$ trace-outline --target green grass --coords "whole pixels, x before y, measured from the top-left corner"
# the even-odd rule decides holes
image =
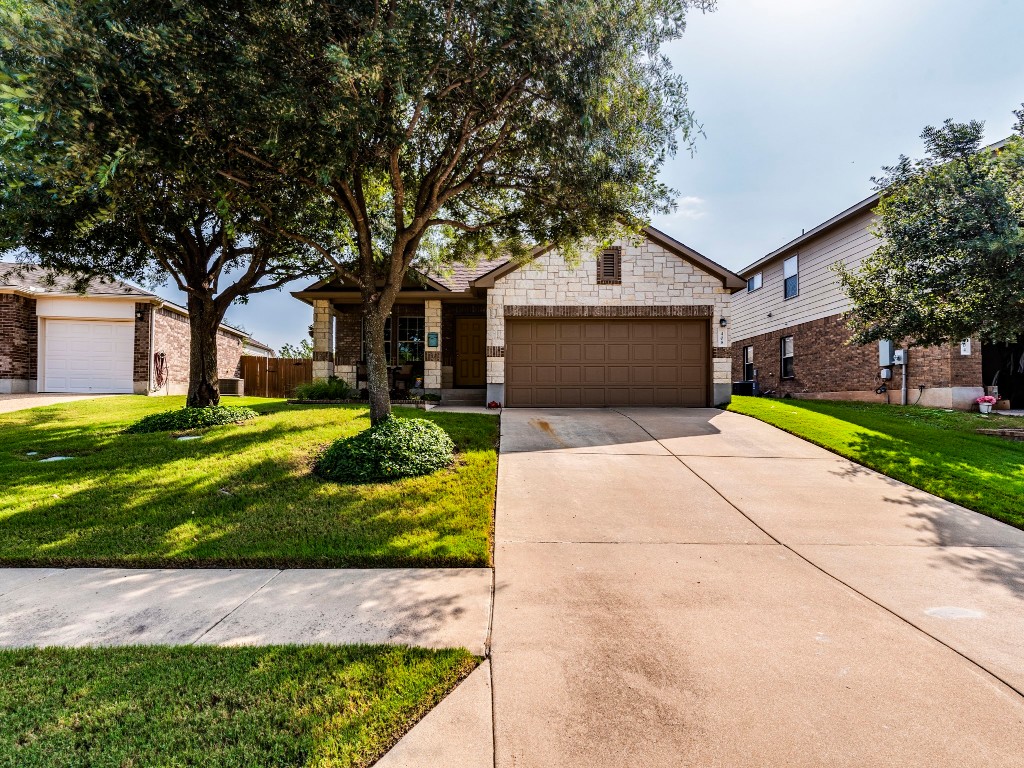
[[[391,646],[287,646],[244,648],[138,646],[119,648],[55,648],[0,651],[0,768],[132,768],[144,766],[228,768],[304,766],[320,768],[368,767],[478,664],[464,649],[435,651]]]
[[[0,415],[0,566],[136,566],[348,567],[485,566],[490,562],[490,536],[496,480],[497,419],[493,416],[396,409],[396,416],[428,418],[446,429],[458,448],[455,467],[431,475],[384,484],[346,485],[316,479],[310,472],[313,455],[335,439],[369,428],[366,406],[306,406],[253,398],[231,399],[231,405],[247,405],[262,414],[249,422],[200,430],[200,440],[178,441],[168,433],[133,435],[122,432],[127,425],[150,413],[181,407],[184,399],[128,396],[74,402]],[[39,460],[52,455],[74,456],[72,460],[47,463]]]
[[[1020,528],[1024,528],[1024,443],[975,433],[978,428],[1024,427],[1024,419],[1020,418],[909,406],[905,407],[843,402],[741,397],[733,397],[729,410],[757,418],[859,463],[918,488]]]

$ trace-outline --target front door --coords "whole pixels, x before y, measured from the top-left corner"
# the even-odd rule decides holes
[[[456,346],[454,380],[455,387],[465,387],[484,386],[486,361],[485,350],[486,320],[482,318],[456,318],[455,341]]]

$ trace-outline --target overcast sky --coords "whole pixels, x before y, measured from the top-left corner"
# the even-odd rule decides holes
[[[706,133],[693,157],[684,152],[667,162],[662,176],[679,193],[677,213],[654,219],[654,225],[729,268],[739,269],[872,193],[870,178],[901,154],[920,155],[920,130],[945,118],[985,120],[989,142],[1005,137],[1014,121],[1011,111],[1024,101],[1024,58],[1021,54],[1024,3],[1019,0],[720,0],[716,13],[691,15],[685,37],[668,50],[675,65],[689,83],[691,105]],[[274,347],[304,338],[312,310],[285,292],[254,295],[248,305],[233,307],[227,318]],[[174,291],[161,290],[168,299],[181,301]]]

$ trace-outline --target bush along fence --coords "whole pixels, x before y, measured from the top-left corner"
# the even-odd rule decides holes
[[[241,356],[241,373],[244,380],[244,391],[247,396],[262,397],[278,397],[285,398],[293,395],[297,387],[313,380],[311,359],[299,358],[268,358],[256,356]]]

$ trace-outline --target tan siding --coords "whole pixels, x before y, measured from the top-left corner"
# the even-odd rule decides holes
[[[753,293],[739,292],[732,296],[732,338],[734,342],[750,337],[846,312],[850,305],[839,284],[838,276],[829,268],[839,261],[849,266],[856,266],[877,247],[879,240],[870,230],[876,217],[870,212],[865,212],[833,231],[801,247],[797,252],[799,259],[800,291],[798,296],[788,300],[783,299],[783,258],[763,268],[763,288]]]

